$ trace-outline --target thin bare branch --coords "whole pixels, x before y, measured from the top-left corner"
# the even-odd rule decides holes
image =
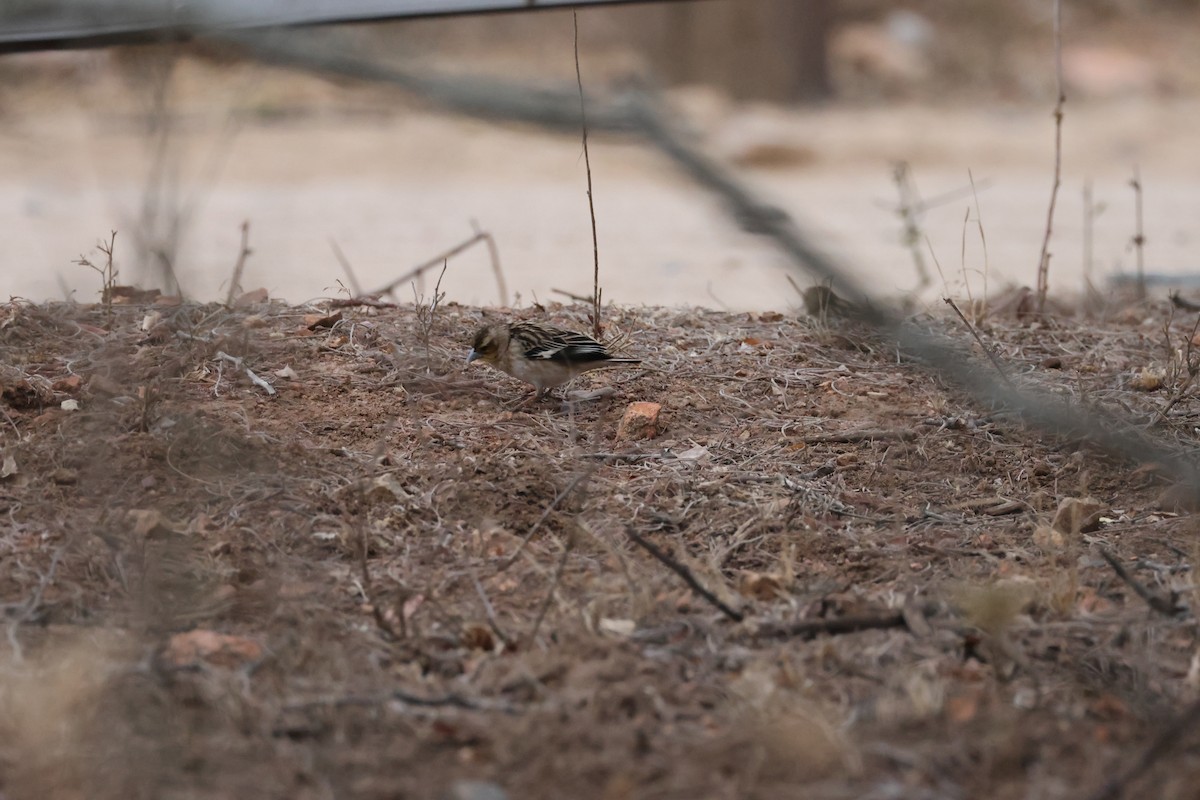
[[[249,221],[245,220],[241,226],[241,242],[238,256],[232,274],[225,304],[226,308],[230,308],[241,292],[241,280],[247,258],[253,253],[248,244]]]
[[[593,306],[592,321],[593,335],[598,341],[601,337],[601,289],[599,283],[599,266],[598,243],[592,176],[588,143],[588,127],[579,56],[579,32],[577,11],[573,11],[574,35],[574,57],[578,89],[582,136],[582,145],[587,177],[587,193],[593,245],[594,265],[592,302]]]
[[[1168,617],[1173,617],[1183,613],[1187,609],[1178,605],[1175,598],[1167,599],[1152,592],[1132,576],[1117,557],[1107,548],[1099,545],[1098,551],[1102,557],[1112,568],[1119,578],[1123,581],[1153,610]]]
[[[1055,150],[1053,180],[1044,236],[1037,271],[1037,312],[1043,314],[1048,290],[1048,283],[1050,256],[1049,245],[1052,234],[1053,222],[1058,191],[1061,185],[1062,137],[1063,108],[1066,100],[1063,76],[1061,24],[1061,0],[1054,0],[1054,17],[1053,30],[1057,100],[1053,114],[1055,122]]]
[[[632,541],[673,572],[677,574],[693,592],[722,612],[728,618],[736,622],[741,622],[744,618],[744,614],[728,605],[718,598],[713,592],[702,585],[689,569],[652,543],[640,535],[631,527],[626,527],[626,534]]]

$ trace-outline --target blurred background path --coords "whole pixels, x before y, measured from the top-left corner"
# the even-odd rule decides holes
[[[185,294],[201,299],[221,298],[238,253],[241,222],[249,220],[252,251],[242,283],[294,302],[338,293],[343,274],[329,242],[335,239],[368,289],[471,236],[473,221],[495,236],[509,287],[525,303],[590,293],[592,247],[579,136],[445,115],[398,91],[318,79],[230,59],[211,48],[144,48],[0,56],[0,216],[7,234],[0,260],[0,292],[36,300],[95,296],[96,276],[72,262],[115,228],[122,281],[163,286],[153,251],[168,251]],[[599,92],[635,74],[654,74],[710,152],[739,170],[885,295],[906,294],[920,283],[897,210],[896,163],[906,162],[918,193],[933,204],[919,216],[921,254],[934,278],[920,299],[987,290],[1034,281],[1052,179],[1054,90],[1049,12],[971,1],[946,11],[941,3],[830,2],[813,4],[824,16],[788,16],[801,3],[761,1],[581,11],[583,80]],[[1090,181],[1096,212],[1090,250],[1095,279],[1133,268],[1134,194],[1128,183],[1137,167],[1143,183],[1147,270],[1164,273],[1200,272],[1200,157],[1193,133],[1200,128],[1200,17],[1183,2],[1110,3],[1069,11],[1064,20],[1067,91],[1062,187],[1052,243],[1051,290],[1078,293],[1087,260],[1083,191]],[[783,310],[800,305],[780,258],[766,242],[738,230],[713,200],[650,149],[618,137],[592,135],[591,150],[604,298],[614,302]],[[367,54],[435,70],[504,76],[544,84],[574,84],[571,14],[549,13],[397,23],[350,29]],[[455,257],[442,284],[452,301],[495,305],[499,299],[483,248]],[[770,52],[795,51],[799,40],[822,57],[779,62]]]

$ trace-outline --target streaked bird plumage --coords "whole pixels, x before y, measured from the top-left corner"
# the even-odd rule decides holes
[[[639,364],[640,359],[615,357],[605,345],[586,335],[534,322],[495,323],[482,327],[476,333],[466,362],[481,360],[513,377],[532,385],[537,392],[535,398],[589,370],[613,366]]]

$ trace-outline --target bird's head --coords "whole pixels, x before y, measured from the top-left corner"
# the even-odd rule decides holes
[[[479,359],[490,363],[496,360],[507,344],[508,340],[507,326],[500,324],[482,327],[476,332],[471,349],[467,357],[467,364]]]

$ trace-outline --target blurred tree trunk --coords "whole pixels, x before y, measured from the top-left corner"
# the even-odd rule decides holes
[[[828,65],[828,38],[833,16],[833,0],[702,0],[657,8],[658,19],[651,36],[650,55],[660,73],[671,83],[706,83],[719,86],[739,98],[790,102],[819,100],[831,95]]]

